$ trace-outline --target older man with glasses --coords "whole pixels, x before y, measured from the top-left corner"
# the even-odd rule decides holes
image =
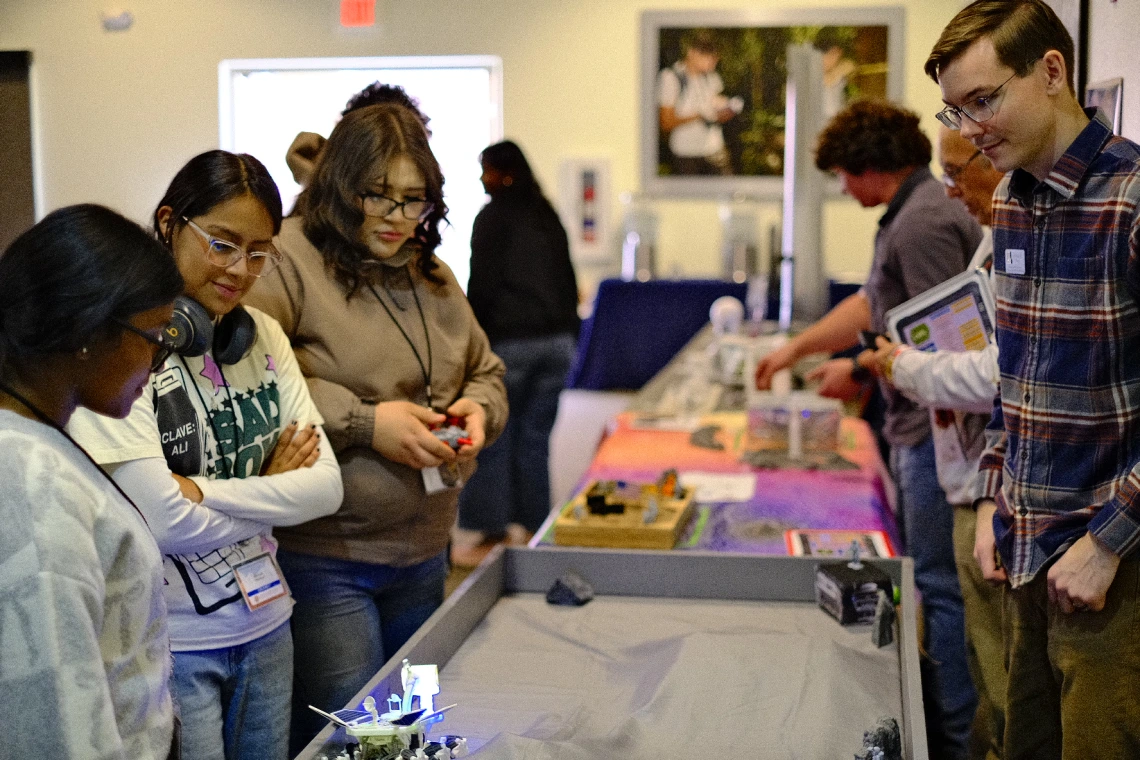
[[[1114,136],[1102,112],[1081,110],[1072,85],[1073,42],[1054,12],[1041,0],[980,0],[963,9],[944,30],[925,65],[947,105],[940,116],[1007,175],[993,197],[994,270],[1001,391],[982,460],[975,554],[987,578],[1003,584],[1003,621],[1008,679],[1004,757],[1009,758],[1140,757],[1140,640],[1135,623],[1140,616],[1140,565],[1135,550],[1140,541],[1140,154],[1140,145]]]
[[[984,449],[984,428],[990,419],[999,387],[996,344],[992,342],[979,352],[922,351],[879,338],[877,351],[865,351],[858,359],[860,364],[893,385],[907,397],[930,410],[938,480],[954,508],[953,531],[954,556],[964,604],[968,663],[979,699],[971,732],[970,756],[974,758],[1000,758],[1004,725],[1005,675],[1003,657],[1000,590],[985,580],[974,557],[976,519],[972,504],[979,459]],[[1003,176],[957,131],[944,126],[939,135],[939,155],[945,194],[962,202],[982,226],[985,234],[970,264],[970,268],[990,270],[993,254],[991,224],[992,195]]]

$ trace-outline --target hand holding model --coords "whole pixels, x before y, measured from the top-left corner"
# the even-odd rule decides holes
[[[464,419],[464,425],[470,442],[462,444],[456,452],[456,458],[460,461],[466,461],[474,459],[483,448],[486,440],[485,433],[486,412],[481,404],[469,398],[464,397],[455,401],[446,411],[449,416],[460,417]]]
[[[422,405],[407,401],[391,401],[376,404],[372,448],[386,458],[416,469],[438,466],[443,463],[456,461],[458,454],[432,434],[429,426],[441,424],[446,416]]]

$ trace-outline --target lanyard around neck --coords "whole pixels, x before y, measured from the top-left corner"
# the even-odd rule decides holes
[[[177,355],[186,373],[186,381],[193,386],[202,406],[203,414],[213,433],[219,456],[224,459],[225,453],[222,444],[222,440],[211,413],[211,408],[207,403],[183,355]],[[211,355],[211,359],[215,361],[229,404],[229,410],[233,419],[233,424],[236,432],[238,423],[236,411],[230,386],[224,375],[221,364]],[[234,453],[236,457],[238,450],[238,443],[235,436],[234,447]]]
[[[426,366],[420,353],[408,334],[396,318],[391,309],[385,302],[371,283],[367,285],[371,291],[399,331],[411,349],[422,372],[427,399],[427,405],[429,409],[433,408],[432,384],[433,360],[429,332],[427,328],[425,315],[416,290],[414,281],[405,266],[405,271],[408,276],[409,284],[417,309],[424,332],[426,344],[427,361]]]

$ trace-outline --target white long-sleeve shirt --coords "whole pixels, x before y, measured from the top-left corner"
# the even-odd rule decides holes
[[[143,511],[164,555],[166,600],[170,613],[171,648],[175,651],[214,649],[246,643],[267,634],[289,619],[293,602],[287,595],[253,610],[244,603],[232,567],[263,554],[275,555],[277,546],[270,527],[298,524],[334,513],[344,497],[339,468],[322,431],[320,457],[312,467],[268,476],[260,475],[283,429],[295,419],[300,425],[323,424],[287,339],[275,320],[250,307],[259,335],[247,355],[234,365],[218,365],[209,353],[199,358],[171,357],[164,368],[151,376],[150,383],[125,420],[114,420],[87,413],[74,415],[69,428],[96,460],[110,472]],[[183,498],[171,473],[192,479],[204,493],[201,504]]]
[[[998,348],[992,341],[983,350],[960,352],[941,351],[925,352],[909,347],[902,348],[892,363],[892,381],[895,387],[910,399],[931,409],[932,429],[939,482],[952,505],[973,503],[978,460],[984,448],[984,428],[993,412],[994,400],[999,393]],[[984,227],[984,236],[970,264],[971,269],[981,267],[993,252],[992,231]]]

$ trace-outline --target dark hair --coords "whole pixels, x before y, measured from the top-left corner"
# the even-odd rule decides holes
[[[1050,6],[1040,0],[977,0],[959,12],[945,28],[932,50],[924,66],[925,71],[937,84],[940,71],[981,38],[990,37],[1000,64],[1012,69],[1019,78],[1028,75],[1036,61],[1040,59],[1050,50],[1059,51],[1065,63],[1069,90],[1074,93],[1074,43],[1068,31]]]
[[[183,281],[172,257],[150,234],[138,225],[106,207],[86,203],[57,209],[18,237],[0,257],[0,376],[6,377],[12,369],[41,358],[78,352],[93,339],[116,334],[123,330],[116,322],[172,302],[183,290]]]
[[[719,55],[719,46],[713,33],[707,29],[698,29],[691,33],[683,42],[683,48],[686,50],[692,50],[711,55]]]
[[[358,241],[358,232],[365,218],[359,203],[360,196],[377,178],[373,173],[376,166],[387,167],[400,155],[407,156],[424,176],[427,200],[434,204],[431,213],[416,226],[413,236],[406,244],[418,247],[421,272],[432,282],[443,282],[433,273],[437,266],[433,255],[441,240],[439,226],[448,212],[443,197],[443,177],[437,161],[429,146],[426,133],[412,110],[389,102],[348,112],[333,130],[318,159],[311,182],[298,197],[294,212],[302,217],[304,234],[322,254],[337,280],[343,284],[349,297],[365,282],[371,256],[367,248]]]
[[[378,81],[371,84],[350,98],[341,114],[342,117],[353,111],[373,105],[388,103],[394,103],[402,106],[414,112],[430,138],[432,133],[428,125],[431,119],[420,110],[418,100],[409,96],[402,86],[385,84]]]
[[[193,157],[178,171],[155,210],[153,220],[155,236],[169,248],[177,231],[184,225],[183,218],[191,219],[203,215],[219,204],[249,193],[262,204],[271,218],[275,235],[279,232],[282,220],[282,204],[279,190],[265,166],[250,154],[236,154],[221,150],[211,150]],[[159,209],[168,206],[173,210],[164,235],[158,218]]]
[[[481,163],[499,172],[505,178],[510,177],[510,183],[493,193],[493,197],[501,195],[504,199],[525,197],[540,199],[542,204],[555,213],[553,207],[543,193],[523,152],[517,144],[509,140],[505,140],[485,148],[479,156]]]
[[[506,140],[487,147],[481,153],[479,157],[481,163],[512,179],[511,184],[505,189],[516,190],[540,191],[532,170],[520,147],[512,141]]]
[[[832,119],[817,138],[815,166],[824,172],[839,169],[858,176],[868,169],[885,172],[928,165],[932,156],[931,142],[919,127],[919,117],[911,111],[880,100],[862,100],[849,104]]]

